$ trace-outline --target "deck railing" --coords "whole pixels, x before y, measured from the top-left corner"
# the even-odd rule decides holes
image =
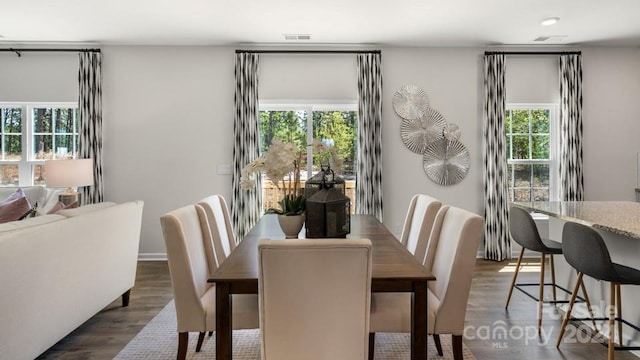
[[[282,199],[282,195],[280,195],[277,188],[269,181],[263,181],[263,210],[266,211],[271,208],[279,208],[278,202]],[[345,180],[345,195],[350,198],[351,202],[351,214],[355,213],[354,212],[355,206],[355,180]],[[305,185],[305,181],[301,181],[301,186],[303,189]]]

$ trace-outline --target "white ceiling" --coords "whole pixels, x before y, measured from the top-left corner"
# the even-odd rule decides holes
[[[471,46],[540,44],[640,46],[640,0],[317,0],[40,0],[0,0],[0,45],[14,43],[66,43],[181,45],[275,44],[364,44],[398,46]],[[285,42],[283,34],[311,34],[311,41]],[[560,22],[552,26],[541,26],[539,21],[549,17],[560,17]],[[538,36],[561,36],[544,42],[533,42]]]

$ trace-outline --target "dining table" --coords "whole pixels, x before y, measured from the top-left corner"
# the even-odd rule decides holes
[[[372,293],[393,292],[407,292],[412,294],[411,310],[412,314],[411,337],[411,360],[420,360],[427,359],[427,286],[429,281],[434,281],[435,277],[407,250],[385,226],[372,215],[350,215],[350,233],[347,238],[363,238],[370,239],[372,243],[372,270],[371,289]],[[212,275],[208,281],[214,283],[216,288],[216,359],[221,360],[232,359],[232,294],[258,294],[258,241],[263,238],[286,240],[278,224],[277,214],[265,214],[238,244],[227,258]],[[304,228],[298,236],[304,238]]]

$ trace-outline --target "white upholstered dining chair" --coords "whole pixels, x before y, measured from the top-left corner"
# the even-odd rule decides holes
[[[230,219],[227,204],[223,196],[216,194],[203,199],[197,204],[199,207],[198,212],[202,223],[208,225],[208,231],[203,230],[208,245],[207,249],[208,255],[215,259],[216,264],[216,268],[226,259],[235,248],[236,244]],[[213,244],[213,247],[208,246]]]
[[[482,234],[483,219],[477,215],[456,207],[443,206],[437,214],[430,237],[427,253],[434,255],[424,263],[437,280],[429,283],[427,295],[428,303],[428,333],[433,335],[439,356],[443,354],[439,334],[451,334],[454,360],[462,360],[462,339],[467,303],[477,251]],[[411,332],[411,294],[389,293],[376,295],[376,304],[371,316],[370,332]]]
[[[372,271],[371,242],[367,239],[314,239],[274,240],[262,239],[259,244],[259,295],[262,360],[335,360],[362,360],[367,358],[370,308],[371,277]]]
[[[427,245],[431,230],[438,211],[442,205],[440,201],[427,195],[421,194],[415,194],[411,200],[405,219],[401,238],[401,242],[422,264],[427,250]]]
[[[177,359],[186,359],[188,332],[199,332],[199,337],[196,352],[200,351],[206,331],[215,331],[215,286],[207,282],[210,270],[208,265],[202,228],[195,205],[189,205],[170,212],[164,215],[160,219],[167,252],[170,274],[173,288],[177,319],[177,328],[179,335]],[[233,329],[247,329],[258,328],[258,309],[255,295],[234,295],[233,302]]]

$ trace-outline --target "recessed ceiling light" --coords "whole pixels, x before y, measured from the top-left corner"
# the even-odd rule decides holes
[[[556,24],[559,20],[559,18],[557,17],[551,17],[549,18],[545,18],[547,19],[542,20],[540,24],[543,26],[548,26]]]
[[[300,40],[310,40],[311,36],[310,34],[283,34],[285,39],[291,41],[291,40],[295,41]]]

